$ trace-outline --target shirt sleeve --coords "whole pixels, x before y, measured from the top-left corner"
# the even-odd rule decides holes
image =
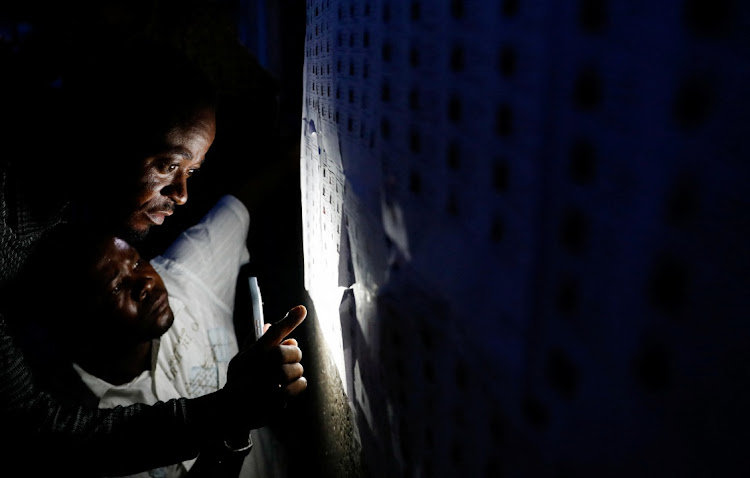
[[[193,280],[199,281],[207,288],[227,307],[231,309],[234,303],[235,284],[239,268],[249,260],[249,253],[247,249],[247,238],[250,221],[249,213],[243,203],[234,196],[226,195],[207,213],[199,223],[183,232],[167,250],[151,262],[164,262],[167,268],[170,262],[178,264],[180,270],[189,272]]]
[[[37,473],[41,470],[58,473],[74,470],[85,475],[92,474],[121,475],[155,468],[196,457],[201,446],[218,435],[218,395],[202,397],[198,399],[179,399],[161,402],[151,406],[139,404],[111,409],[98,409],[59,399],[43,391],[36,386],[22,352],[15,343],[2,317],[0,317],[0,420],[3,424],[3,432],[0,436],[4,472],[12,470],[8,476],[23,476],[31,472]]]

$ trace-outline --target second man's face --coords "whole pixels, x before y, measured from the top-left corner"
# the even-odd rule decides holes
[[[176,206],[185,204],[188,198],[187,182],[189,177],[201,167],[207,152],[214,141],[216,128],[215,113],[209,109],[204,109],[195,114],[189,123],[174,128],[165,135],[164,146],[158,153],[144,159],[141,164],[136,189],[133,194],[126,226],[133,236],[145,236],[151,226],[162,224],[167,216],[172,214]]]
[[[129,343],[141,342],[159,337],[171,327],[174,317],[168,301],[168,294],[161,278],[148,261],[141,259],[137,251],[126,242],[118,238],[112,237],[105,241],[99,251],[99,257],[88,272],[94,288],[95,310],[107,319],[105,323],[97,323],[99,327],[110,333],[112,338]]]

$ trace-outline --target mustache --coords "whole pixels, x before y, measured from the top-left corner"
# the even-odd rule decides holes
[[[148,210],[149,213],[162,212],[174,212],[176,206],[174,202],[170,200],[163,201],[164,202],[151,207]]]

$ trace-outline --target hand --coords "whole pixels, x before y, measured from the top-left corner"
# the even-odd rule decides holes
[[[252,428],[258,428],[267,424],[274,415],[285,406],[287,400],[299,394],[306,389],[307,382],[303,375],[303,368],[300,362],[302,354],[295,339],[285,339],[306,317],[306,308],[300,305],[290,310],[281,321],[266,327],[265,332],[256,342],[249,346],[244,346],[229,364],[227,383],[223,390],[229,401],[228,420],[243,418],[245,423]]]

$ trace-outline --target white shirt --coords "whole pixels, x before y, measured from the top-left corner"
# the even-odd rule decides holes
[[[106,408],[137,403],[154,403],[180,397],[192,398],[213,392],[225,385],[228,362],[239,350],[233,323],[233,314],[237,276],[241,266],[250,260],[246,244],[250,218],[246,207],[234,196],[224,196],[198,224],[183,232],[164,254],[153,259],[151,263],[164,282],[167,290],[169,303],[174,315],[174,324],[161,338],[155,340],[152,355],[152,369],[144,372],[128,384],[114,386],[73,365],[89,388],[100,398],[99,407]],[[174,477],[184,476],[196,460],[190,460],[182,463],[134,475],[139,478]]]

